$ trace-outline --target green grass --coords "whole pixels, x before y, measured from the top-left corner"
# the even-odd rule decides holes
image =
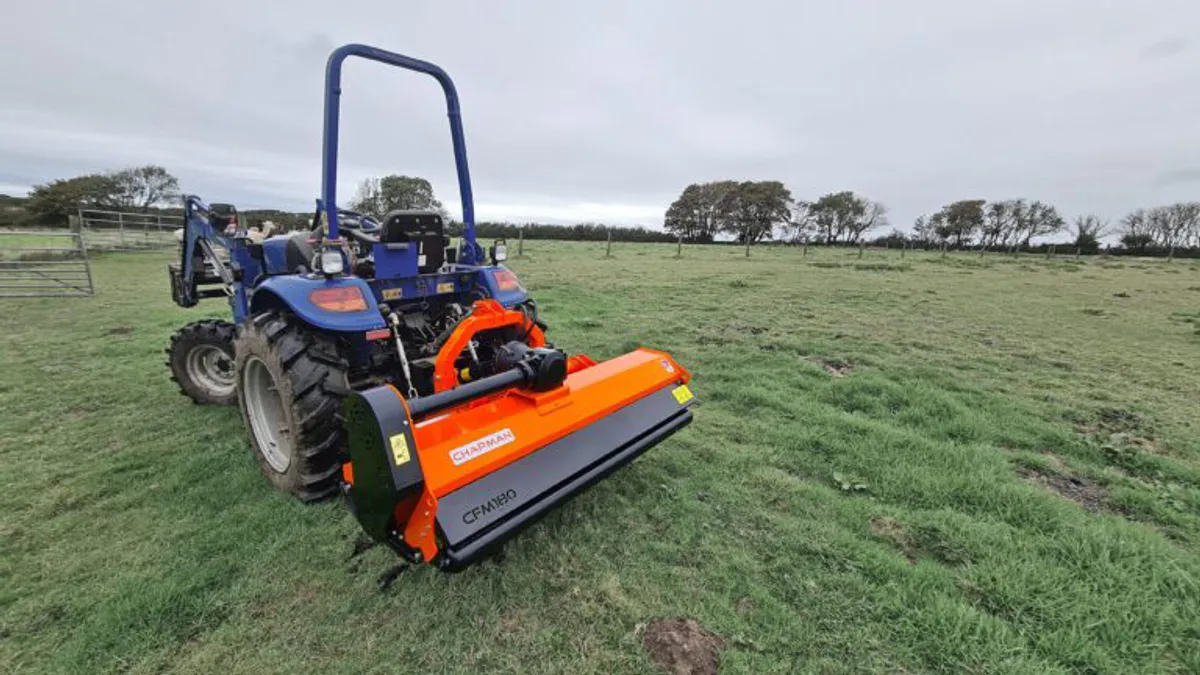
[[[699,405],[693,425],[508,543],[503,557],[454,576],[410,568],[382,591],[377,579],[397,561],[379,547],[351,558],[357,524],[339,502],[305,507],[272,490],[257,472],[235,409],[195,407],[177,394],[162,362],[168,336],[188,320],[225,314],[220,303],[185,312],[169,303],[164,254],[103,254],[95,263],[97,295],[89,300],[0,301],[5,326],[0,357],[0,673],[377,673],[406,672],[655,673],[637,637],[638,625],[656,617],[689,616],[725,638],[721,672],[1200,673],[1200,435],[1197,428],[1200,267],[1186,262],[1116,261],[897,254],[784,249],[695,248],[615,245],[613,259],[603,259],[604,245],[526,242],[526,256],[511,263],[537,297],[557,345],[606,359],[640,344],[666,349],[694,372]],[[1049,489],[1073,478],[1093,496],[1087,508]]]

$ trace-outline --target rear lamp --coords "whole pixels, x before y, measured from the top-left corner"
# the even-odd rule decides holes
[[[507,269],[493,270],[493,277],[497,286],[500,291],[520,291],[524,290],[516,276],[513,272]]]
[[[355,286],[324,288],[313,291],[308,295],[310,302],[321,309],[333,312],[347,312],[364,311],[368,309],[366,301],[361,289]]]

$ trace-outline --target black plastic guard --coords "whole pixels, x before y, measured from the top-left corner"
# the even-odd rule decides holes
[[[682,404],[673,392],[674,385],[657,391],[439,499],[436,521],[443,543],[441,566],[456,570],[487,553],[490,547],[506,539],[561,503],[635,458],[690,422],[693,416],[688,406],[696,400],[689,395]]]
[[[402,500],[422,488],[424,479],[405,403],[392,388],[384,386],[353,393],[346,398],[343,409],[345,438],[353,468],[354,482],[346,496],[353,512],[367,534],[378,541],[384,541],[390,537],[395,507]]]

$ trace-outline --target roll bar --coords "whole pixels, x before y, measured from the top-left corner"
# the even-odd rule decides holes
[[[465,264],[477,264],[482,262],[482,251],[476,243],[473,198],[458,97],[454,83],[446,72],[435,64],[362,44],[347,44],[335,50],[328,59],[326,72],[321,196],[329,227],[327,233],[328,239],[337,239],[339,235],[336,193],[339,115],[342,65],[346,58],[355,56],[432,76],[439,82],[445,95],[458,182],[462,205],[465,243],[459,261]]]

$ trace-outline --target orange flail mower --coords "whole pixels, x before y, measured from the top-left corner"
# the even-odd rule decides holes
[[[352,394],[345,404],[345,424],[350,460],[343,468],[344,492],[366,533],[415,561],[429,561],[449,570],[462,567],[558,504],[623,465],[691,421],[694,397],[688,386],[691,375],[667,354],[643,348],[599,364],[584,356],[566,357],[562,352],[547,348],[541,330],[529,330],[526,342],[509,342],[501,356],[509,355],[497,374],[442,389],[429,396],[408,400],[390,384]],[[435,371],[459,380],[451,364],[477,331],[492,330],[529,321],[527,316],[487,300],[476,303],[473,322],[462,322],[444,346]]]

